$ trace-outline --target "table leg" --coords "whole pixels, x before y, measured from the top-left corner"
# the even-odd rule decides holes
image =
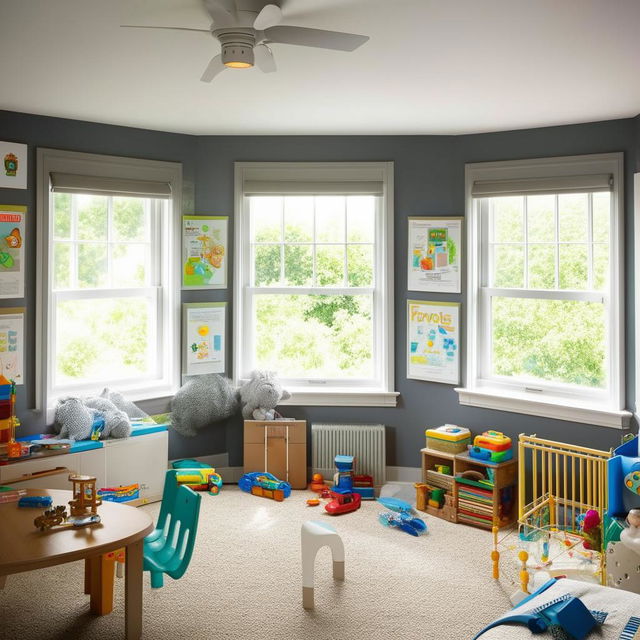
[[[4,589],[7,577],[6,575],[2,575],[4,576],[0,576],[0,590]]]
[[[108,615],[113,609],[113,590],[114,576],[115,554],[112,552],[107,554],[96,556],[89,559],[90,565],[89,571],[90,579],[90,607],[92,612],[98,615]],[[86,565],[85,567],[85,576],[86,574]]]
[[[142,633],[142,588],[143,566],[143,539],[126,546],[125,585],[125,636],[127,640],[139,640]]]
[[[84,594],[91,594],[91,558],[85,559],[84,576]]]

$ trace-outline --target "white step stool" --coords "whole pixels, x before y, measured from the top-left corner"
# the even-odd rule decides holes
[[[303,608],[308,609],[314,609],[314,569],[315,559],[320,548],[328,545],[332,553],[333,567],[333,576],[335,580],[344,580],[345,572],[345,556],[343,543],[335,528],[330,524],[318,521],[306,521],[301,528],[302,579],[303,591]]]

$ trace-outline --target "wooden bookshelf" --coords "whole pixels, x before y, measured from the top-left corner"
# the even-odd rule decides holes
[[[427,485],[445,489],[446,504],[444,509],[426,508],[427,513],[451,521],[487,529],[491,529],[494,525],[500,528],[513,524],[517,518],[517,460],[512,460],[501,463],[494,463],[473,458],[466,452],[455,454],[426,448],[421,450],[422,470],[422,482]],[[477,481],[472,478],[463,478],[462,474],[467,471],[476,471],[485,475],[485,480]],[[451,467],[452,475],[442,474],[434,470],[434,466],[442,464]],[[493,472],[493,482],[489,482],[487,470]],[[456,517],[452,517],[451,509],[446,507],[454,507]]]

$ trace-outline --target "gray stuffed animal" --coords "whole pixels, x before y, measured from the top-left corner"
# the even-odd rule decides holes
[[[95,417],[102,417],[104,421],[104,428],[100,435],[100,439],[113,438],[124,438],[129,436],[131,432],[130,420],[125,412],[118,409],[110,400],[100,397],[81,398],[75,397],[67,397],[58,401],[55,412],[54,430],[58,433],[61,438],[68,438],[72,440],[84,440],[90,438]]]
[[[242,407],[242,414],[245,419],[266,420],[273,420],[275,416],[275,408],[281,400],[289,399],[291,395],[288,391],[284,390],[277,379],[275,373],[270,371],[253,371],[250,378],[239,390]]]
[[[238,409],[238,395],[232,384],[231,380],[217,374],[205,374],[197,376],[189,377],[175,395],[171,403],[172,415],[171,422],[173,429],[183,436],[195,436],[198,431],[214,423],[232,416]]]
[[[84,440],[90,437],[95,414],[93,410],[85,406],[80,398],[74,397],[62,398],[57,403],[55,411],[54,430],[58,433],[60,438],[67,438],[71,440]]]

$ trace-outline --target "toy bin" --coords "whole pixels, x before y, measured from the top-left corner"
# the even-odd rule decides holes
[[[425,431],[426,437],[426,448],[441,451],[453,454],[466,451],[471,439],[471,434],[468,428],[448,424],[437,428],[430,428]]]

